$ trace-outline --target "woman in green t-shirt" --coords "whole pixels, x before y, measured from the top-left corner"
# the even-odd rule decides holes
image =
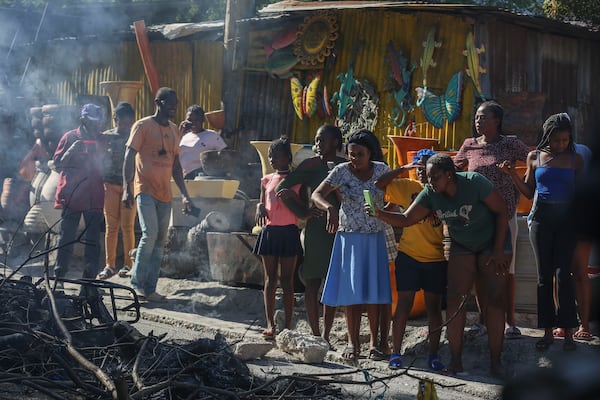
[[[485,312],[492,374],[502,375],[501,355],[504,335],[506,291],[509,263],[512,251],[508,229],[508,218],[505,203],[490,181],[476,172],[456,172],[453,161],[448,155],[439,153],[428,159],[426,169],[429,182],[412,204],[404,213],[396,213],[377,209],[377,217],[394,226],[406,227],[417,223],[433,211],[448,227],[451,239],[450,254],[448,264],[448,281],[447,332],[452,360],[447,369],[448,373],[455,374],[463,371],[462,358],[462,345],[466,314],[464,305],[473,285],[476,285],[480,305]]]

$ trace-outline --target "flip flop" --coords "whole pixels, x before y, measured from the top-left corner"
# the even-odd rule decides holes
[[[389,359],[388,368],[393,370],[402,368],[403,366],[401,355],[397,353],[392,353]]]
[[[483,336],[487,334],[487,329],[484,325],[477,322],[476,321],[469,329],[466,333],[467,337],[472,338]]]
[[[553,336],[556,338],[564,338],[565,336],[565,332],[563,328],[555,328],[552,332]]]
[[[376,361],[380,361],[387,360],[391,357],[390,356],[385,354],[384,352],[377,348],[371,348],[369,354],[369,359]]]
[[[505,331],[505,338],[508,339],[518,339],[522,337],[522,334],[520,330],[515,326],[509,326]]]
[[[105,280],[111,277],[117,273],[110,267],[106,267],[98,274],[97,278],[100,280]]]
[[[123,266],[118,272],[119,277],[127,277],[130,271],[130,268],[126,266]]]
[[[275,339],[275,334],[273,329],[265,329],[264,331],[263,329],[262,335],[263,339],[270,341],[276,340]]]
[[[441,371],[445,369],[445,368],[444,364],[440,361],[439,356],[436,354],[430,354],[428,358],[428,366],[434,371]]]
[[[589,332],[585,330],[581,329],[580,329],[572,335],[575,340],[585,341],[589,341],[593,340],[593,335]]]
[[[358,353],[355,350],[353,346],[346,346],[343,351],[342,354],[342,358],[343,358],[350,361],[357,361],[359,357]]]

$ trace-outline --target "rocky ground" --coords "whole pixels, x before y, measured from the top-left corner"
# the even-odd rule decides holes
[[[146,303],[141,311],[144,319],[193,330],[205,336],[220,332],[232,341],[264,342],[260,335],[264,322],[262,292],[256,289],[228,286],[215,282],[200,282],[182,279],[160,278],[158,291],[168,296],[169,301],[165,303]],[[412,365],[409,373],[418,377],[425,377],[446,386],[460,385],[452,388],[437,388],[441,399],[500,399],[504,381],[491,377],[488,370],[489,360],[486,336],[465,339],[463,357],[465,372],[454,378],[429,372],[426,367],[427,347],[426,340],[427,332],[426,317],[409,321],[403,345],[405,363]],[[563,352],[560,339],[546,353],[535,350],[535,343],[542,335],[542,330],[535,329],[536,317],[531,314],[517,314],[518,324],[523,334],[519,339],[505,340],[503,359],[509,378],[513,379],[525,376],[538,367],[546,367],[550,370],[557,370],[566,365],[592,365],[591,371],[598,372],[600,343],[598,325],[594,325],[596,338],[590,342],[578,342],[577,351],[570,353]],[[385,361],[373,361],[367,358],[369,337],[366,318],[363,317],[361,358],[357,364],[349,363],[340,356],[346,342],[346,332],[343,313],[338,312],[331,334],[331,342],[336,350],[328,352],[324,364],[310,367],[293,361],[288,355],[274,348],[261,359],[248,362],[255,373],[267,376],[274,374],[311,373],[320,374],[354,368],[370,371],[370,377],[385,377],[392,374]],[[372,387],[364,385],[365,377],[361,372],[345,378],[360,382],[361,384],[342,385],[343,390],[359,398],[373,398],[381,393],[386,398],[415,398],[418,380],[407,376],[398,377]],[[295,329],[306,333],[310,332],[305,316],[302,295],[298,294],[296,298]],[[449,355],[447,340],[443,334],[440,355],[443,361],[448,361]],[[475,322],[477,314],[471,311],[468,315],[468,324]],[[127,279],[112,277],[112,281],[127,284]]]

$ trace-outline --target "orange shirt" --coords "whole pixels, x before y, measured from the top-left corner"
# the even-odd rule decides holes
[[[169,126],[162,126],[155,121],[151,115],[138,121],[133,125],[127,146],[137,151],[135,162],[134,197],[141,193],[149,194],[159,201],[172,202],[171,184],[172,170],[175,158],[179,153],[179,131],[175,123],[169,122]]]

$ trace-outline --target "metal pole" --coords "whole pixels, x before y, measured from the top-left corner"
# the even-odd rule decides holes
[[[40,21],[37,28],[33,43],[36,43],[38,38],[39,33],[44,20],[48,8],[49,2],[46,2]],[[19,85],[22,86],[25,77],[29,66],[31,61],[31,56],[29,56],[22,76]]]

